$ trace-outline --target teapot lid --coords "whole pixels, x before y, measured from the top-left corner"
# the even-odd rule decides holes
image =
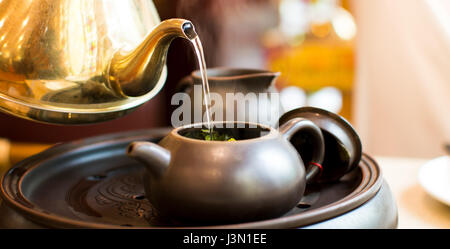
[[[325,154],[323,164],[323,171],[319,181],[333,181],[337,180],[342,176],[356,167],[360,162],[362,154],[362,145],[359,136],[349,122],[342,117],[334,113],[319,108],[311,107],[302,107],[290,111],[282,115],[279,120],[279,124],[281,125],[294,118],[298,117],[308,119],[317,125],[322,131],[325,143]],[[309,162],[312,152],[307,149],[312,148],[308,143],[308,139],[307,134],[296,134],[292,137],[291,142],[300,153],[304,161]]]

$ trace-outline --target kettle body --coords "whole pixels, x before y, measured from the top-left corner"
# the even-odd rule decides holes
[[[0,2],[0,110],[24,118],[43,122],[65,124],[77,124],[98,122],[117,118],[124,115],[155,96],[163,86],[167,75],[165,63],[167,51],[171,41],[176,37],[193,38],[193,26],[189,21],[181,19],[171,19],[161,22],[152,0],[86,0],[82,1],[60,0],[43,0],[25,1],[5,0]],[[184,32],[190,28],[189,35]]]

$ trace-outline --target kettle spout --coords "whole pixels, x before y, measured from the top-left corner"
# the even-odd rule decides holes
[[[106,75],[109,86],[118,94],[129,97],[135,97],[144,95],[154,89],[161,88],[166,78],[161,76],[166,69],[165,65],[168,49],[171,43],[175,38],[180,37],[190,40],[195,39],[197,36],[193,25],[190,21],[182,19],[169,19],[162,22],[151,31],[141,43],[138,47],[130,51],[126,51],[120,50],[114,54],[107,69]]]
[[[162,176],[169,166],[170,160],[170,151],[156,144],[149,142],[132,142],[127,149],[127,155],[143,163],[146,167],[151,176],[157,179]]]

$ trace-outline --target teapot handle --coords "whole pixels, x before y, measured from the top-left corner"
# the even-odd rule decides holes
[[[325,144],[321,129],[317,126],[311,121],[306,119],[300,118],[294,118],[282,125],[279,129],[280,132],[285,139],[290,140],[297,133],[303,131],[307,132],[313,136],[313,140],[312,142],[313,146],[312,153],[312,160],[308,163],[306,171],[306,179],[307,183],[314,179],[315,177],[323,171],[323,169],[321,165],[323,161],[325,152]]]

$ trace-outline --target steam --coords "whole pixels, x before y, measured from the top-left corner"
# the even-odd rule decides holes
[[[241,52],[238,47],[243,45],[257,47],[259,46],[259,41],[248,41],[248,39],[253,39],[258,38],[268,26],[277,21],[276,14],[267,16],[261,13],[267,13],[268,8],[273,8],[272,0],[178,0],[176,13],[177,17],[188,19],[193,23],[204,47],[206,63],[209,67],[224,66],[237,66],[227,64],[227,58],[230,56],[239,55]],[[245,67],[258,67],[261,65],[245,65]]]
[[[222,25],[218,19],[220,14],[215,7],[217,3],[223,4],[221,0],[179,0],[177,5],[176,16],[182,18],[189,20],[193,23],[196,31],[203,45],[203,49],[205,53],[206,66],[211,67],[215,65],[214,56],[214,48],[220,45],[220,40],[218,31],[222,29]]]

